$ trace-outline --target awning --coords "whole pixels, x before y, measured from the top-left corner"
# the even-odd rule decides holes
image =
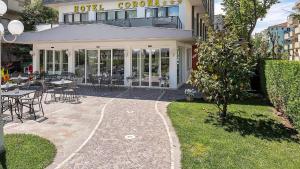
[[[37,32],[26,32],[17,38],[17,40],[15,43],[27,44],[40,43],[79,42],[86,42],[109,41],[125,41],[148,40],[168,40],[189,41],[193,41],[192,31],[182,30],[170,28],[148,27],[120,27],[103,24],[98,24],[88,24],[66,25],[61,25],[57,27],[43,31]]]

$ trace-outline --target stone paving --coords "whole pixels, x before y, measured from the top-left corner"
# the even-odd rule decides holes
[[[125,89],[114,89],[113,92],[108,90],[104,92],[94,92],[93,90],[83,99],[81,104],[54,103],[49,105],[45,105],[45,109],[47,120],[40,122],[29,120],[22,124],[18,123],[8,124],[5,128],[5,133],[33,133],[49,139],[57,146],[58,152],[56,159],[48,168],[77,169],[117,169],[121,168],[128,169],[136,168],[141,169],[157,169],[180,168],[180,149],[178,140],[169,120],[166,114],[166,108],[170,101],[178,98],[180,91],[167,91],[166,93],[161,90],[147,89],[134,89],[125,91]]]

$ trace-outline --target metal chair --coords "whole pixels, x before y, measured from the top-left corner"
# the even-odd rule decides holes
[[[38,105],[39,106],[39,110],[40,112],[41,110],[44,117],[44,112],[42,104],[43,94],[44,93],[43,90],[39,90],[35,91],[35,92],[33,97],[23,98],[20,99],[21,109],[21,114],[23,114],[23,107],[27,107],[29,108],[29,112],[34,114],[35,121],[37,119],[35,111],[34,106]]]
[[[12,112],[13,107],[12,109],[12,104],[10,100],[4,100],[4,98],[2,98],[1,101],[1,113],[2,115],[5,111],[10,110],[11,117],[12,121],[14,120],[13,115],[13,110]]]

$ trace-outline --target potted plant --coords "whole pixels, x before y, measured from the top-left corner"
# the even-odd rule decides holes
[[[193,101],[194,97],[195,97],[196,91],[193,89],[186,89],[185,92],[185,94],[187,101]]]

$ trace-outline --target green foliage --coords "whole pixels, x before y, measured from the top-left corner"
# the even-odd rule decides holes
[[[224,8],[225,14],[226,12],[225,19],[225,23],[226,27],[232,31],[236,32],[239,36],[239,37],[243,38],[248,41],[250,48],[251,46],[251,37],[254,30],[257,24],[257,21],[264,18],[271,6],[279,2],[278,0],[224,0],[223,2]]]
[[[1,157],[1,160],[6,160],[1,162],[3,168],[14,169],[43,169],[53,162],[54,158],[56,154],[56,149],[54,144],[47,140],[37,136],[24,134],[9,134],[5,135],[4,142],[5,140],[6,157]],[[1,169],[1,164],[0,167]]]
[[[297,100],[293,101],[290,101],[287,106],[287,113],[291,118],[293,121],[294,126],[299,129],[300,129],[300,99]]]
[[[296,103],[299,103],[300,93],[300,62],[296,61],[269,60],[266,60],[262,65],[262,70],[261,75],[263,80],[262,87],[267,95],[270,101],[278,111],[286,113],[293,120],[295,124],[299,124],[300,120],[299,113],[300,104],[297,105]]]
[[[281,119],[272,112],[272,107],[262,100],[256,98],[252,100],[246,100],[242,102],[234,103],[229,106],[230,118],[221,126],[214,113],[218,111],[216,107],[212,104],[201,102],[186,102],[180,101],[171,103],[168,107],[168,114],[175,129],[181,145],[182,159],[181,163],[183,169],[282,169],[295,169],[300,167],[300,145],[296,138],[297,133],[295,131],[285,127]]]
[[[58,12],[55,10],[44,6],[42,0],[35,0],[37,1],[33,1],[31,4],[27,5],[21,14],[21,19],[24,24],[25,28],[26,31],[30,31],[35,29],[35,25],[43,23],[53,24],[53,23],[57,22],[58,16]]]
[[[253,70],[254,66],[252,58],[247,56],[248,49],[246,44],[238,40],[240,39],[234,34],[227,33],[221,32],[210,32],[207,41],[200,41],[198,44],[198,65],[197,70],[193,72],[193,75],[190,81],[191,84],[198,88],[199,91],[211,102],[215,103],[218,107],[222,118],[226,116],[227,111],[227,107],[231,100],[239,98],[245,90],[249,89],[249,80]]]

